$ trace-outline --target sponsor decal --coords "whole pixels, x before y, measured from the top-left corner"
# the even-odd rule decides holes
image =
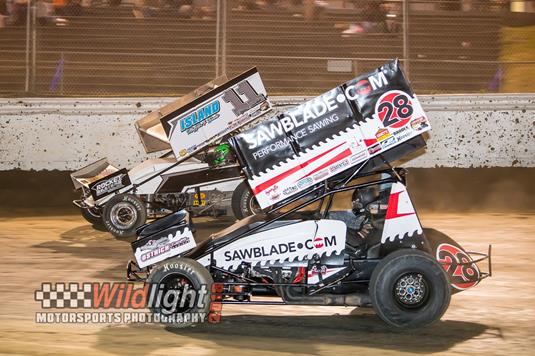
[[[409,131],[409,127],[407,126],[405,126],[401,128],[397,130],[395,130],[392,134],[395,136],[399,136],[408,131]]]
[[[313,177],[314,181],[318,181],[321,180],[329,175],[328,169],[327,171],[326,169],[316,173]]]
[[[356,100],[360,97],[365,97],[373,91],[381,88],[389,83],[386,76],[383,72],[379,72],[370,76],[365,79],[359,80],[356,84],[347,86],[344,92],[344,94],[348,100]]]
[[[320,274],[322,275],[326,274],[328,270],[327,266],[323,265],[321,265],[319,269],[317,266],[318,265],[313,265],[309,271],[308,272],[308,276],[309,278]]]
[[[330,95],[322,95],[302,105],[302,110],[289,111],[280,115],[277,120],[272,120],[268,124],[260,126],[251,134],[242,136],[248,145],[248,149],[255,149],[259,147],[265,149],[271,147],[266,144],[282,136],[284,137],[283,141],[277,141],[274,146],[268,152],[288,145],[307,135],[312,134],[316,131],[335,123],[339,120],[339,116],[335,114],[326,117],[319,121],[313,123],[304,130],[299,128],[311,121],[321,118],[338,108],[335,98]]]
[[[270,198],[268,199],[274,200],[278,199],[280,195],[279,190],[279,186],[277,185],[273,185],[272,187],[265,190],[266,195]]]
[[[333,91],[317,97],[301,105],[298,110],[291,110],[282,114],[267,124],[258,127],[253,134],[241,136],[247,143],[248,149],[252,150],[258,148],[262,150],[252,153],[255,159],[260,158],[289,145],[292,142],[296,142],[300,139],[326,127],[331,126],[341,119],[334,111],[339,110],[349,101],[355,100],[359,97],[365,96],[374,91],[388,85],[388,81],[384,73],[380,72],[372,75],[366,79],[360,80],[354,85],[349,85],[336,96]],[[270,145],[268,143],[282,136],[284,138]],[[306,130],[300,128],[306,126]]]
[[[349,160],[345,159],[346,160],[341,161],[330,166],[329,169],[331,173],[337,172],[342,170],[350,165]]]
[[[130,181],[127,170],[123,168],[120,170],[89,185],[90,190],[91,194],[96,201],[106,195],[116,191],[130,184]]]
[[[142,251],[151,250],[151,251],[159,247],[161,247],[165,245],[169,242],[169,239],[166,237],[164,237],[158,240],[150,240],[147,244],[140,247],[141,252]]]
[[[393,132],[393,134],[396,138],[398,142],[402,142],[406,140],[405,139],[412,135],[413,133],[409,128],[409,126],[405,126],[400,129]]]
[[[419,131],[426,129],[429,125],[428,124],[427,119],[425,116],[421,116],[412,120],[410,123],[411,126],[414,130]]]
[[[368,148],[368,152],[371,156],[372,155],[380,151],[381,149],[381,145],[378,143]]]
[[[320,237],[315,237],[314,240],[314,247],[317,248],[322,248],[324,245],[324,238]]]
[[[385,140],[380,143],[382,149],[385,149],[390,146],[394,145],[397,141],[395,137],[393,136]]]
[[[467,253],[458,247],[447,243],[444,243],[439,245],[436,251],[436,259],[443,267],[446,272],[450,277],[451,285],[458,290],[464,290],[472,287],[479,283],[480,273],[479,269],[475,263],[470,263],[473,261]]]
[[[173,233],[169,233],[165,236],[151,237],[145,238],[149,240],[145,242],[144,239],[138,240],[133,243],[134,254],[139,267],[142,268],[180,254],[193,248],[197,245],[189,228],[185,227],[186,228],[180,228]]]
[[[182,157],[188,154],[188,150],[186,149],[182,149],[179,151],[179,155]]]
[[[372,92],[373,88],[372,88],[368,79],[362,79],[355,84],[355,91],[358,95],[363,96],[365,96]]]
[[[367,154],[366,155],[366,150],[363,150],[353,155],[349,158],[350,162],[352,165],[360,162],[364,159],[366,158]]]
[[[336,273],[343,269],[343,267],[335,268],[328,268],[327,266],[323,265],[320,266],[314,265],[308,270],[307,277],[307,283],[311,284],[315,284],[326,278],[333,276]]]
[[[227,268],[236,268],[243,262],[264,266],[285,261],[294,261],[303,266],[307,264],[307,260],[312,259],[314,255],[323,256],[328,256],[341,253],[345,245],[345,237],[347,228],[344,222],[335,220],[320,220],[314,221],[306,220],[262,231],[232,243],[214,252],[213,257],[218,267]]]
[[[396,137],[397,141],[399,142],[403,142],[407,140],[407,138],[411,137],[413,134],[413,133],[409,131],[401,135],[397,136]]]
[[[200,192],[200,199],[199,201],[199,197],[197,193],[196,192],[193,196],[194,199],[192,203],[193,206],[205,206],[206,204],[206,193],[202,192]]]
[[[97,184],[92,187],[92,188],[95,192],[96,195],[100,196],[114,191],[122,187],[122,179],[124,175],[119,175]]]
[[[269,246],[262,246],[239,249],[224,252],[224,258],[226,262],[262,258],[269,257],[302,251],[318,249],[336,246],[336,236],[328,237],[318,237],[307,239],[303,243],[294,241],[276,244]]]
[[[172,242],[167,238],[163,238],[157,241],[149,246],[146,245],[140,248],[142,251],[147,249],[151,250],[150,251],[141,255],[141,261],[145,262],[146,261],[159,256],[173,249],[186,245],[190,243],[190,237],[185,236],[177,240]]]
[[[388,139],[391,135],[388,129],[379,129],[376,133],[375,135],[378,142]]]
[[[180,131],[183,132],[202,124],[206,121],[207,122],[212,121],[211,118],[215,119],[214,116],[220,112],[220,104],[218,100],[216,100],[202,107],[186,116],[180,120]],[[195,132],[195,130],[190,132]]]
[[[288,187],[283,190],[283,195],[291,195],[293,194],[299,190],[298,187],[294,185],[295,186],[292,186]]]
[[[313,184],[313,179],[309,177],[307,177],[302,179],[297,182],[297,187],[300,189],[305,188]]]

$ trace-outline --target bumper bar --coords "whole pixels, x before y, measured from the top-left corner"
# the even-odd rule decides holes
[[[475,265],[480,275],[476,278],[469,278],[464,282],[470,283],[475,282],[479,282],[484,279],[492,276],[492,245],[489,245],[487,253],[475,252],[469,251],[465,251],[465,254],[469,256],[470,261],[466,262],[438,262],[444,266],[452,266],[456,267],[459,266],[470,266]],[[484,261],[487,260],[488,268],[486,272],[479,269],[478,263]]]

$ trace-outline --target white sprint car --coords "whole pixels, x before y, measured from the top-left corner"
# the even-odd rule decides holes
[[[229,135],[272,109],[258,71],[254,68],[229,81],[224,75],[137,121],[135,126],[147,153],[167,151],[162,157],[149,159],[130,170],[117,168],[104,158],[72,173],[71,178],[75,188],[82,190],[81,199],[72,202],[80,208],[84,218],[94,225],[101,225],[117,237],[133,236],[137,228],[145,223],[147,218],[156,218],[171,212],[186,209],[192,214],[218,216],[232,213],[239,219],[251,214],[257,207],[251,191],[241,175],[241,171],[226,141]]]

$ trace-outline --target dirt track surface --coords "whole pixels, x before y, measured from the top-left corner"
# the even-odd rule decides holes
[[[123,281],[125,263],[132,256],[128,241],[116,239],[107,233],[95,230],[80,217],[72,215],[46,216],[17,218],[0,216],[0,269],[2,277],[0,281],[0,354],[54,354],[164,355],[177,354],[185,355],[322,354],[346,355],[435,353],[442,354],[534,354],[535,342],[535,234],[535,215],[502,214],[480,215],[422,215],[424,226],[437,228],[451,236],[469,250],[485,251],[490,242],[493,246],[493,277],[484,281],[474,289],[455,295],[448,311],[439,323],[422,331],[390,331],[370,310],[339,307],[251,306],[224,306],[222,323],[197,326],[189,329],[170,329],[157,325],[77,324],[35,324],[35,313],[41,311],[40,303],[34,301],[34,293],[43,282],[84,282]],[[205,219],[197,223],[199,237],[223,228],[224,223]]]

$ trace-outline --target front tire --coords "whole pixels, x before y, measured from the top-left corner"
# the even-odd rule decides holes
[[[146,208],[144,203],[138,196],[130,194],[117,194],[108,201],[105,205],[103,213],[103,221],[105,226],[110,233],[116,237],[127,237],[135,235],[135,230],[146,222]]]
[[[186,299],[182,307],[178,306],[177,310],[172,314],[185,313],[189,314],[198,313],[202,313],[206,317],[203,321],[207,320],[210,311],[211,295],[211,291],[213,279],[207,269],[195,260],[187,258],[173,258],[158,264],[151,270],[146,282],[149,285],[155,284],[158,291],[162,290],[161,299],[157,305],[164,305],[165,295],[168,290],[173,289],[180,291],[180,296],[187,293],[184,292],[187,284],[187,289],[196,291],[196,295],[195,300]],[[155,307],[154,304],[148,307],[153,314],[168,315],[165,310],[160,307]],[[178,328],[193,326],[193,322],[184,321],[167,324]]]
[[[231,204],[232,210],[234,215],[236,219],[240,220],[248,216],[254,215],[260,213],[261,210],[251,190],[246,181],[242,181],[236,188],[232,195]]]
[[[448,279],[441,265],[430,255],[418,250],[403,249],[394,252],[384,258],[375,269],[370,280],[369,292],[374,310],[381,319],[391,326],[398,328],[420,328],[431,324],[440,319],[449,306],[451,293]]]

